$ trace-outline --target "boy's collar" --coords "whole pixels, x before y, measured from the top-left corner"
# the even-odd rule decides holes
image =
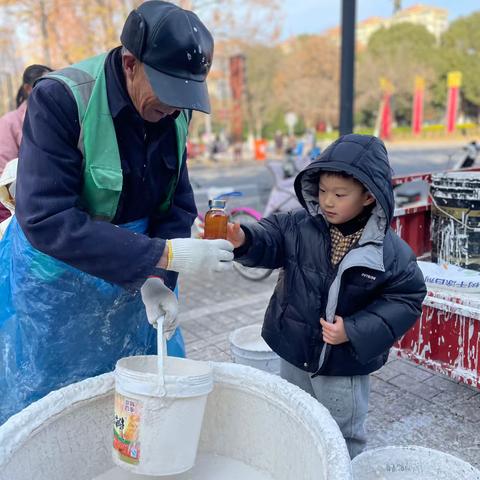
[[[347,236],[352,234],[365,227],[371,215],[373,209],[375,206],[375,202],[373,204],[366,206],[361,213],[352,219],[348,221],[341,224],[331,224],[334,226],[340,231],[343,236]]]

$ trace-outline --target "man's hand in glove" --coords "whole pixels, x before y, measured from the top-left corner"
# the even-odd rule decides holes
[[[217,240],[211,240],[184,238],[179,238],[168,240],[161,260],[158,266],[163,268],[185,274],[200,274],[225,271],[232,267],[233,253],[233,245],[229,241],[221,239]]]
[[[163,330],[167,340],[172,337],[178,325],[177,314],[178,316],[178,302],[175,294],[166,286],[160,277],[149,277],[141,288],[141,294],[143,302],[145,306],[147,318],[150,324],[157,328],[157,322],[160,317],[164,316]]]

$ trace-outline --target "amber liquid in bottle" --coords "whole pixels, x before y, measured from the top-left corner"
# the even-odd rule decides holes
[[[205,217],[204,228],[204,239],[227,239],[227,230],[228,216],[223,207],[217,207],[214,205],[212,205],[207,213]]]

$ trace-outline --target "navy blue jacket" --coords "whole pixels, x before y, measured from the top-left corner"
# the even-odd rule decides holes
[[[168,117],[157,123],[146,122],[138,114],[127,93],[121,63],[120,48],[110,51],[105,66],[109,107],[112,114],[118,142],[123,173],[123,187],[117,211],[112,223],[92,220],[89,215],[78,207],[79,196],[82,190],[82,156],[77,146],[80,131],[76,104],[70,92],[61,82],[51,79],[43,79],[34,88],[29,98],[19,157],[16,206],[16,216],[27,238],[36,249],[90,274],[129,289],[138,289],[155,267],[164,250],[165,238],[190,237],[190,227],[197,213],[185,159],[171,210],[162,217],[156,213],[171,177],[177,174],[177,154],[174,118]],[[146,217],[150,219],[148,235],[137,234],[116,226]],[[176,274],[168,272],[167,285],[175,285]]]
[[[382,142],[374,137],[348,134],[336,141],[316,160],[302,171],[295,180],[295,189],[303,208],[292,212],[276,214],[255,224],[241,225],[247,236],[247,243],[235,252],[237,261],[247,266],[283,269],[266,312],[262,335],[273,350],[290,363],[306,371],[323,375],[363,375],[379,369],[385,362],[390,348],[396,340],[411,328],[421,313],[421,307],[426,290],[422,274],[411,249],[390,227],[394,207],[390,168],[386,151]],[[336,267],[330,261],[331,241],[328,223],[319,209],[318,200],[319,173],[326,170],[347,172],[363,183],[376,199],[376,204],[359,241]],[[323,343],[320,318],[333,319],[335,314],[342,316],[349,342],[334,346]]]

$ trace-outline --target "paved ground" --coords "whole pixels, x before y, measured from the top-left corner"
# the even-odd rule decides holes
[[[370,438],[369,448],[390,445],[402,445],[415,444],[444,451],[459,457],[480,468],[480,391],[464,386],[407,361],[391,356],[390,362],[373,375],[368,426]],[[231,361],[228,337],[229,333],[239,327],[262,321],[263,315],[275,283],[276,274],[261,282],[248,281],[233,271],[220,277],[185,279],[181,283],[181,310],[180,317],[187,346],[187,353],[190,358],[217,361]]]
[[[414,172],[437,171],[452,167],[456,161],[463,157],[464,153],[462,149],[469,141],[456,140],[452,141],[445,141],[410,143],[391,143],[387,145],[391,165],[395,175],[402,175]],[[224,170],[223,180],[230,182],[233,176],[238,176],[238,171],[255,165],[259,166],[266,162],[254,160],[251,153],[245,152],[244,158],[240,161],[234,161],[230,154],[219,155],[215,161],[211,158],[190,158],[189,163],[191,172],[199,175],[198,180],[204,180],[217,174],[217,168],[228,169],[228,173]],[[280,161],[284,159],[284,155],[279,155],[268,151],[268,160]],[[323,150],[332,142],[322,142],[319,146]]]

